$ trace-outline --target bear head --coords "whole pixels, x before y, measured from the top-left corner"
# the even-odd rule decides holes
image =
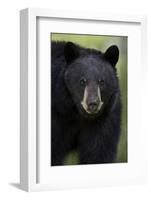
[[[103,111],[105,107],[107,107],[110,101],[113,96],[118,90],[118,81],[116,73],[116,69],[115,66],[118,60],[119,56],[119,50],[117,46],[113,45],[108,48],[105,53],[101,53],[100,51],[92,49],[86,49],[82,48],[75,44],[71,42],[66,42],[64,49],[64,54],[66,62],[66,67],[64,75],[64,79],[66,87],[70,94],[73,101],[76,105],[78,112],[83,116],[87,118],[94,118],[100,115]]]

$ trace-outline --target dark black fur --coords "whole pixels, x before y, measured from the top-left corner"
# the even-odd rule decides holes
[[[75,45],[78,51],[73,54],[66,48],[67,42],[51,42],[51,54],[52,90],[52,121],[51,142],[52,146],[51,151],[51,165],[63,165],[64,158],[73,149],[77,150],[79,157],[79,164],[86,164],[109,163],[114,162],[116,158],[117,148],[120,132],[121,105],[120,98],[120,92],[115,66],[118,59],[118,48],[111,48],[104,54],[99,51],[92,49],[88,49]],[[85,63],[89,66],[91,64],[89,60],[93,61],[97,67],[100,65],[100,72],[105,79],[106,79],[107,85],[106,93],[104,92],[102,97],[105,103],[103,108],[99,115],[92,118],[84,115],[83,113],[79,112],[77,105],[79,102],[74,99],[71,91],[69,91],[64,79],[64,75],[71,63],[78,59]],[[74,74],[81,73],[73,68]],[[73,89],[73,93],[80,93],[80,91]],[[89,76],[94,72],[92,70]],[[78,83],[72,82],[73,85]],[[77,65],[76,62],[72,64]],[[101,68],[100,62],[103,66]],[[70,58],[68,60],[68,54]]]

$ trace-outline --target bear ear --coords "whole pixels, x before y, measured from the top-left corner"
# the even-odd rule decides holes
[[[64,49],[64,53],[66,61],[68,64],[75,60],[77,57],[78,59],[79,54],[79,50],[77,46],[73,43],[71,42],[67,42],[65,45]]]
[[[114,68],[119,58],[119,50],[117,46],[115,45],[113,45],[109,47],[104,54],[105,59],[108,61],[109,61],[110,65],[111,64]]]

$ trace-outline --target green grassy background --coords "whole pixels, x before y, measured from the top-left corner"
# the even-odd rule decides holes
[[[117,71],[119,79],[121,91],[122,109],[121,131],[121,135],[118,147],[118,152],[116,162],[127,162],[128,157],[127,152],[127,145],[128,147],[127,140],[127,37],[119,36],[103,36],[87,35],[67,34],[52,33],[51,36],[51,40],[58,41],[71,41],[76,43],[84,47],[97,49],[103,51],[101,52],[105,52],[108,47],[114,44],[118,46],[119,48],[120,53],[119,60],[116,67],[117,67]],[[64,165],[65,164],[77,164],[78,162],[78,155],[76,151],[72,151],[65,159]]]

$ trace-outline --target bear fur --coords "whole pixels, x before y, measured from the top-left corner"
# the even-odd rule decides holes
[[[51,166],[63,165],[65,157],[73,150],[76,150],[79,156],[79,164],[89,164],[112,163],[116,160],[117,148],[120,134],[121,114],[121,105],[119,84],[115,67],[119,57],[119,52],[118,47],[114,45],[108,48],[106,52],[104,53],[94,49],[83,48],[76,44],[71,42],[58,42],[52,41],[51,44]],[[83,100],[86,108],[82,106]],[[90,90],[86,92],[86,87]],[[96,105],[96,98],[98,103]]]

